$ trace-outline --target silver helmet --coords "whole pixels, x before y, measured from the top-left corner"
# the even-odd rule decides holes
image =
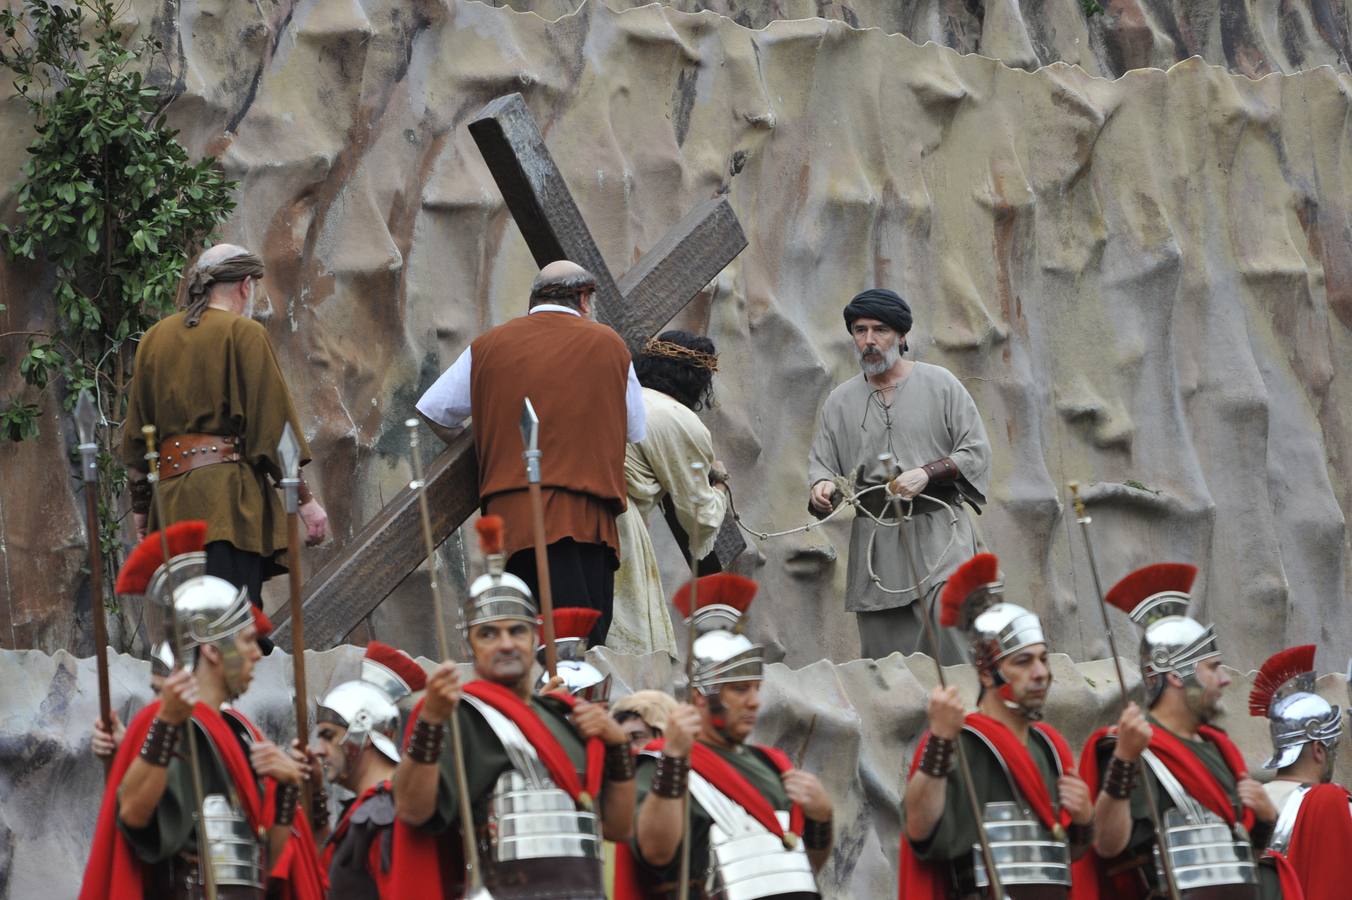
[[[522,620],[538,625],[538,613],[535,601],[529,587],[518,577],[504,571],[505,557],[502,550],[503,524],[501,516],[481,516],[476,526],[488,571],[474,580],[464,602],[460,626],[466,634],[475,625],[493,621]]]
[[[1214,625],[1201,623],[1187,615],[1191,598],[1190,591],[1198,569],[1190,564],[1164,563],[1144,567],[1127,575],[1109,590],[1105,597],[1106,602],[1128,613],[1132,621],[1143,629],[1139,658],[1148,707],[1157,701],[1167,682],[1167,674],[1177,674],[1188,687],[1199,687],[1195,672],[1200,661],[1220,655]]]
[[[559,608],[554,610],[554,642],[556,649],[557,673],[562,679],[569,694],[588,702],[604,702],[608,700],[611,684],[610,675],[602,672],[586,660],[587,637],[601,616],[601,610],[585,608]],[[546,658],[545,645],[541,644],[537,649],[537,658],[543,667]],[[549,682],[548,671],[542,673],[540,680],[541,688]]]
[[[369,743],[393,763],[400,762],[398,733],[400,716],[398,706],[400,700],[426,687],[426,675],[422,668],[407,654],[377,641],[372,641],[367,646],[359,679],[342,683],[333,689],[317,703],[316,722],[334,724],[346,730],[342,743],[351,763]]]
[[[160,532],[151,533],[135,547],[119,572],[115,588],[118,594],[143,595],[173,610],[165,624],[169,644],[173,647],[173,636],[176,630],[185,651],[197,646],[222,645],[255,621],[255,614],[245,587],[237,587],[218,577],[205,574],[205,541],[207,524],[199,520],[188,520],[168,526],[162,540]],[[163,554],[166,544],[169,552],[167,565]],[[172,585],[172,603],[169,597]]]
[[[695,583],[695,610],[691,615],[691,583],[684,585],[673,598],[673,604],[678,608],[688,627],[695,630],[696,636],[693,644],[692,687],[707,696],[717,694],[721,685],[746,681],[760,681],[763,676],[763,647],[753,643],[741,631],[744,615],[758,589],[755,581],[730,573],[719,573],[699,578]]]
[[[1258,672],[1249,699],[1250,714],[1268,718],[1274,753],[1263,767],[1269,769],[1282,769],[1295,763],[1305,745],[1312,742],[1324,743],[1332,752],[1343,730],[1342,711],[1316,693],[1314,662],[1316,645],[1304,645],[1286,649],[1270,657]]]
[[[940,597],[941,624],[947,627],[956,627],[965,634],[972,648],[976,666],[995,673],[997,663],[1002,659],[1029,646],[1048,643],[1038,616],[1025,608],[1003,599],[1004,585],[998,574],[998,559],[994,554],[984,553],[972,557],[949,576]]]

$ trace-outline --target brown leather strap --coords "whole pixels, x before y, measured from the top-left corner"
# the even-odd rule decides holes
[[[934,484],[956,480],[961,475],[955,463],[948,456],[921,466],[929,478],[929,483]]]
[[[241,458],[237,450],[237,439],[233,436],[205,434],[185,434],[168,438],[161,442],[159,472],[162,480],[174,477],[204,466],[219,463],[238,462]]]

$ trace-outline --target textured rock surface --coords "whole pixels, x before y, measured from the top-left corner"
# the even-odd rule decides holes
[[[893,656],[883,661],[819,662],[797,670],[774,664],[768,670],[757,740],[779,746],[821,777],[835,801],[836,849],[822,879],[827,898],[887,897],[894,893],[901,773],[925,724],[925,699],[936,678],[928,658]],[[67,654],[0,651],[0,683],[11,686],[0,701],[0,900],[75,896],[87,853],[102,782],[100,769],[88,749],[89,727],[97,715],[97,690],[92,659],[77,659]],[[1114,715],[1117,693],[1111,660],[1077,664],[1058,654],[1052,663],[1056,679],[1047,718],[1063,730],[1076,750],[1091,731]],[[265,660],[240,706],[274,741],[294,735],[290,709],[291,671],[290,660],[279,652]],[[1248,679],[1237,673],[1225,701],[1232,714],[1225,723],[1242,748],[1251,767],[1261,766],[1269,747],[1265,723],[1247,716]],[[671,672],[664,658],[609,655],[593,653],[616,678],[615,697],[645,687],[668,688]],[[148,664],[125,655],[113,658],[113,705],[125,719],[148,701]],[[346,647],[307,656],[307,684],[318,694],[358,674],[360,650]],[[1320,689],[1334,704],[1347,705],[1345,678],[1333,674],[1320,680]],[[975,684],[971,669],[948,670],[972,700]],[[1352,774],[1352,753],[1340,754],[1340,782]]]
[[[328,505],[337,538],[308,561],[326,559],[409,477],[402,423],[419,391],[482,329],[519,312],[534,268],[462,123],[494,95],[522,90],[606,257],[621,270],[698,200],[726,189],[751,245],[677,322],[712,334],[725,355],[711,425],[747,522],[769,530],[803,520],[805,452],[825,392],[856,369],[838,314],[844,298],[873,282],[897,287],[917,306],[916,356],[955,370],[976,397],[996,447],[992,504],[980,523],[1018,595],[1048,614],[1058,648],[1085,659],[1107,652],[1077,534],[1059,499],[1068,478],[1089,482],[1105,582],[1158,558],[1193,560],[1204,568],[1198,591],[1235,664],[1252,667],[1280,643],[1319,641],[1331,667],[1352,648],[1347,596],[1345,511],[1352,500],[1348,380],[1339,364],[1352,346],[1352,165],[1348,73],[1328,66],[1254,81],[1197,59],[1108,81],[1062,63],[1028,72],[982,57],[828,20],[738,22],[654,5],[619,13],[593,5],[557,21],[472,2],[198,2],[180,12],[145,0],[127,12],[128,29],[162,35],[171,54],[153,75],[184,90],[172,113],[192,149],[219,153],[242,187],[227,237],[264,249],[272,334],[319,458],[311,477]],[[47,418],[40,442],[0,449],[0,646],[81,647],[82,526],[65,475],[49,466],[70,440]],[[846,522],[761,546],[763,594],[754,628],[799,664],[857,653],[854,623],[840,611]],[[431,654],[424,583],[413,577],[373,620],[378,635]],[[41,326],[43,272],[0,265],[4,331]],[[18,103],[0,106],[0,191],[8,205],[28,135]],[[1217,17],[1189,3],[1198,48],[1220,63]],[[655,526],[671,587],[680,566],[660,523]],[[1303,60],[1333,59],[1308,33]]]

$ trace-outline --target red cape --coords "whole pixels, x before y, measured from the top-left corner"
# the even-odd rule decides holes
[[[439,835],[430,835],[395,818],[391,880],[396,896],[405,899],[458,897],[463,889],[464,867],[459,836],[455,827]],[[585,783],[579,779],[564,748],[529,706],[510,690],[495,683],[477,680],[464,685],[463,691],[485,702],[512,720],[532,744],[555,784],[578,802],[584,789],[593,803],[599,794],[604,774],[604,744],[596,737],[588,741]],[[410,714],[404,737],[406,748],[423,703],[421,699]],[[550,697],[572,707],[576,705],[576,699],[564,693],[550,693]]]
[[[782,838],[785,833],[774,808],[763,794],[732,766],[706,745],[696,741],[691,750],[691,768],[720,791],[743,807],[749,814],[776,836]],[[637,864],[627,844],[617,844],[613,900],[643,900],[644,894]],[[777,748],[761,745],[750,745],[761,752],[782,776],[793,767],[788,755]],[[802,836],[805,816],[802,809],[796,802],[790,806],[790,832]],[[660,751],[664,745],[664,740],[659,738],[646,745],[645,751]]]
[[[1044,826],[1050,829],[1056,821],[1064,827],[1070,826],[1070,816],[1064,809],[1053,810],[1049,791],[1029,751],[1006,726],[983,714],[973,713],[966,717],[965,726],[979,733],[992,745],[1003,759],[1018,789]],[[947,893],[947,880],[942,866],[918,858],[904,834],[901,838],[899,860],[899,900],[945,900]],[[1051,726],[1038,722],[1031,726],[1048,739],[1055,751],[1063,772],[1074,772],[1073,754],[1066,740]],[[917,770],[929,735],[927,731],[920,740],[908,773],[908,780]],[[1072,886],[1071,900],[1080,900],[1078,886]]]
[[[1154,727],[1149,747],[1179,781],[1188,793],[1231,825],[1237,820],[1234,807],[1226,790],[1181,740],[1160,727]],[[1128,872],[1109,879],[1103,860],[1092,849],[1075,864],[1073,876],[1077,886],[1084,884],[1083,900],[1130,900],[1144,896],[1134,873]],[[1237,780],[1248,777],[1247,766],[1239,749],[1222,730],[1211,726],[1201,726],[1198,734],[1218,747],[1225,762]],[[1098,745],[1113,729],[1105,726],[1090,736],[1081,754],[1080,773],[1089,786],[1092,797],[1096,800],[1100,781]],[[1254,814],[1245,807],[1241,821],[1248,831],[1254,827]]]
[[[1352,860],[1352,811],[1347,790],[1339,785],[1324,784],[1313,787],[1303,801],[1289,845],[1288,859],[1295,876],[1303,888],[1306,900],[1341,900],[1347,896],[1348,884],[1341,877]]]
[[[369,788],[354,799],[347,809],[325,844],[321,856],[322,867],[326,873],[330,872],[336,848],[344,838],[354,814],[363,803],[382,791],[392,791],[392,781],[385,780]],[[382,898],[399,896],[393,891],[392,873],[384,871],[380,859],[380,841],[372,841],[367,861],[368,872],[377,886],[378,893]]]
[[[137,756],[160,705],[155,700],[133,718],[112,762],[96,826],[94,838],[81,889],[80,900],[142,900],[146,866],[136,857],[117,824],[117,792],[127,771]],[[219,712],[199,703],[192,715],[210,738],[236,787],[243,810],[252,827],[263,828],[272,820],[275,786],[268,778],[267,798],[260,798],[252,770],[234,734]],[[282,896],[294,900],[322,900],[327,885],[319,868],[313,841],[304,817],[297,816],[298,827],[293,829],[293,838],[271,874],[285,880]],[[237,713],[232,713],[257,739],[262,737],[248,720]],[[304,846],[307,836],[312,865],[306,865]]]

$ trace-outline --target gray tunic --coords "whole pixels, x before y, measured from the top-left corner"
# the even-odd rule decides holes
[[[950,514],[942,507],[921,499],[915,500],[913,522],[919,566],[932,574],[925,582],[926,589],[945,579],[959,565],[983,548],[965,505],[952,502],[954,486],[972,506],[984,505],[989,484],[991,449],[984,426],[971,395],[951,372],[939,366],[918,362],[894,392],[889,408],[861,373],[836,387],[825,401],[809,458],[808,485],[840,475],[852,478],[863,465],[862,485],[883,483],[891,476],[878,461],[879,454],[890,453],[904,471],[949,456],[962,474],[956,482],[928,487],[925,493],[938,492],[957,509],[957,526],[950,526]],[[852,525],[847,573],[846,610],[853,612],[886,610],[910,604],[915,599],[914,582],[897,528],[880,527],[864,514],[857,514]],[[872,566],[886,588],[904,592],[889,594],[872,583],[867,564],[869,545],[877,531]]]

